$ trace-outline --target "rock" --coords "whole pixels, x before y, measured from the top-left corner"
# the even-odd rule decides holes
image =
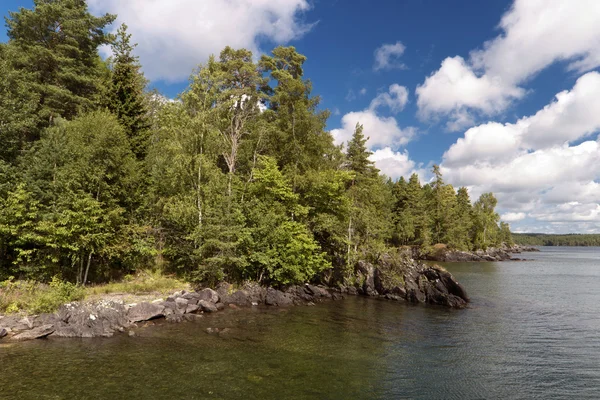
[[[305,290],[307,290],[309,294],[313,295],[316,298],[331,298],[331,295],[328,290],[322,287],[314,286],[315,285],[306,284],[305,286]]]
[[[128,331],[128,335],[129,337],[133,337],[136,336],[136,335],[134,331]]]
[[[55,329],[53,325],[42,325],[42,326],[25,331],[14,336],[12,339],[16,341],[21,341],[37,339],[44,338],[54,333]]]
[[[129,326],[129,321],[127,317],[127,309],[122,303],[109,301],[98,301],[100,302],[82,304],[80,303],[74,303],[63,305],[59,310],[55,316],[56,320],[55,326],[56,330],[52,335],[54,337],[78,337],[82,338],[101,337],[110,337],[117,331]],[[47,322],[52,319],[46,319]]]
[[[193,313],[199,310],[200,307],[198,305],[194,304],[188,304],[187,309],[186,307],[185,313],[188,314]]]
[[[182,297],[178,297],[177,299],[176,297],[175,303],[178,310],[181,310],[181,313],[184,313],[187,308],[188,304],[188,300],[187,300]]]
[[[215,306],[219,312],[220,311],[226,308],[225,304],[221,303],[217,303]]]
[[[209,288],[207,288],[197,292],[198,297],[198,301],[203,300],[212,303],[218,303],[219,301],[219,295],[216,291]]]
[[[202,311],[210,313],[216,312],[219,310],[218,309],[215,304],[212,303],[205,300],[201,300],[198,302],[198,306],[202,309]]]
[[[284,292],[292,298],[294,304],[299,305],[297,304],[302,304],[308,302],[314,301],[315,297],[310,290],[307,289],[303,286],[291,286]]]
[[[188,304],[197,304],[197,301],[201,299],[201,296],[196,292],[188,292],[183,295],[182,298],[188,301]]]
[[[156,318],[164,317],[165,306],[161,305],[144,302],[138,304],[130,309],[129,310],[127,315],[130,322],[138,322],[150,320]]]
[[[0,339],[8,335],[8,331],[4,328],[0,328]]]
[[[226,282],[222,282],[217,286],[216,291],[221,302],[226,303],[222,300],[230,295],[229,294],[233,292],[233,286],[230,284]]]
[[[181,317],[183,317],[183,319],[189,322],[192,322],[203,318],[203,316],[198,314],[185,314]]]
[[[252,301],[252,297],[247,291],[243,290],[237,290],[230,295],[221,300],[225,303],[234,304],[238,306],[246,307],[251,306]]]
[[[167,314],[178,313],[182,313],[182,310],[180,309],[175,301],[166,301],[162,304],[165,308],[164,312],[166,317]]]
[[[174,314],[167,315],[165,318],[166,321],[170,323],[179,323],[185,320],[184,315],[185,314],[180,314],[172,313]]]
[[[267,288],[266,293],[265,304],[269,306],[289,306],[293,304],[293,300],[292,296],[288,294],[278,290],[271,288]]]
[[[379,295],[375,287],[375,267],[371,264],[367,262],[363,261],[359,261],[356,266],[355,272],[357,279],[358,286],[357,289],[359,293],[369,296],[374,296]]]

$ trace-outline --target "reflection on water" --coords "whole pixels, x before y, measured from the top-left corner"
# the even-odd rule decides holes
[[[552,248],[540,253],[526,254],[530,262],[450,264],[446,266],[467,287],[473,302],[468,310],[451,310],[359,298],[285,310],[233,310],[205,317],[200,322],[170,325],[165,323],[137,330],[137,337],[121,336],[109,339],[47,340],[0,346],[0,399],[107,399],[130,398],[167,399],[372,399],[421,398],[425,399],[530,398],[599,398],[600,381],[600,249],[576,249]],[[208,327],[220,329],[221,334],[207,334]]]

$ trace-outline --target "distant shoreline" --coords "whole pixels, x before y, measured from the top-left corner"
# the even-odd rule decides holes
[[[600,234],[554,234],[532,233],[512,233],[512,235],[514,242],[520,245],[552,247],[558,246],[577,247],[589,247],[600,246]]]

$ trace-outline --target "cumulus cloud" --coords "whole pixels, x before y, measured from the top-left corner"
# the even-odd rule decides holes
[[[310,8],[308,0],[238,0],[218,1],[196,0],[88,0],[91,10],[96,13],[110,12],[118,14],[119,22],[126,21],[134,41],[138,43],[136,51],[142,62],[146,76],[151,80],[184,81],[198,64],[206,61],[209,55],[218,53],[227,45],[237,48],[248,48],[257,54],[260,52],[259,41],[265,39],[277,44],[286,43],[305,34],[312,26],[301,22],[301,14]]]
[[[508,212],[510,213],[506,213],[501,216],[501,220],[505,222],[514,222],[522,220],[526,218],[526,214],[522,212],[515,213],[513,212]]]
[[[527,220],[542,221],[555,225],[555,231],[569,231],[571,222],[576,222],[587,231],[600,231],[600,167],[600,136],[600,113],[595,112],[600,105],[594,94],[600,92],[600,73],[591,72],[580,77],[572,89],[557,94],[554,101],[533,115],[521,118],[517,122],[503,124],[492,122],[471,128],[448,149],[443,157],[442,170],[447,180],[456,185],[468,185],[477,193],[492,191],[498,195],[500,207],[505,211],[506,221],[528,222],[514,216],[527,213]]]
[[[406,48],[399,40],[395,44],[384,44],[375,50],[374,54],[375,58],[374,71],[389,69],[406,69],[406,65],[400,61],[400,58],[403,54]]]
[[[404,128],[404,129],[399,126],[395,118],[382,116],[377,110],[384,107],[389,108],[392,112],[396,113],[402,110],[408,101],[408,90],[403,86],[396,84],[392,84],[389,88],[388,92],[381,93],[372,100],[368,108],[362,111],[357,111],[348,113],[343,116],[341,122],[342,127],[331,131],[335,141],[338,144],[347,143],[352,137],[357,123],[362,124],[364,129],[363,133],[368,139],[366,144],[368,148],[375,150],[387,147],[397,148],[406,144],[416,135],[416,129],[412,127]]]
[[[441,114],[450,116],[451,123],[446,126],[451,130],[462,129],[472,122],[472,116],[466,111],[470,108],[475,108],[488,115],[493,115],[505,109],[512,100],[521,98],[525,94],[524,90],[511,85],[506,85],[500,78],[492,78],[486,75],[477,76],[462,57],[445,58],[439,70],[427,78],[423,84],[417,87],[416,94],[418,98],[417,102],[420,117],[424,119]]]
[[[347,143],[352,137],[357,123],[363,124],[364,129],[363,133],[368,139],[366,144],[368,148],[373,149],[388,147],[396,148],[406,144],[413,138],[416,133],[415,129],[410,127],[402,129],[398,124],[395,118],[380,116],[375,110],[366,109],[368,110],[347,113],[342,118],[341,123],[342,127],[331,131],[336,144],[340,144]]]
[[[411,175],[415,170],[415,162],[411,160],[407,151],[399,152],[394,151],[389,147],[385,147],[374,152],[369,158],[382,173],[393,179],[397,179],[402,176],[407,177]]]
[[[403,86],[396,84],[392,84],[389,88],[389,92],[380,93],[371,101],[369,109],[374,110],[380,107],[384,106],[388,107],[392,112],[397,113],[403,110],[405,106],[408,102],[409,93],[407,88]]]
[[[499,27],[502,32],[494,39],[483,44],[483,48],[472,51],[468,62],[460,57],[449,57],[442,62],[441,68],[426,79],[416,90],[420,118],[430,118],[434,116],[445,116],[450,118],[449,129],[459,129],[475,119],[475,114],[493,115],[502,112],[515,100],[524,96],[525,92],[520,86],[528,79],[555,62],[566,61],[568,70],[583,72],[600,66],[600,2],[593,0],[564,1],[560,0],[515,0],[509,11],[502,17]]]

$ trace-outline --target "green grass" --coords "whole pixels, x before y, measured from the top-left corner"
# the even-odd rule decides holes
[[[142,271],[135,275],[128,275],[122,281],[87,287],[83,287],[54,278],[49,284],[30,281],[7,280],[0,283],[0,314],[8,314],[21,312],[30,314],[49,313],[56,311],[61,305],[73,301],[96,298],[115,293],[132,295],[153,294],[166,294],[175,290],[185,289],[189,291],[189,284],[174,277],[164,275],[160,272]]]
[[[161,272],[143,271],[135,275],[128,275],[122,281],[89,287],[85,288],[86,297],[115,293],[139,294],[154,293],[166,294],[174,290],[185,289],[189,289],[189,284],[172,276],[163,275]]]
[[[47,313],[55,311],[61,305],[69,302],[83,299],[85,295],[83,288],[70,283],[61,281],[57,278],[53,278],[51,282],[47,284],[29,281],[17,281],[9,280],[0,282],[0,313],[7,313],[27,312],[32,314]]]

